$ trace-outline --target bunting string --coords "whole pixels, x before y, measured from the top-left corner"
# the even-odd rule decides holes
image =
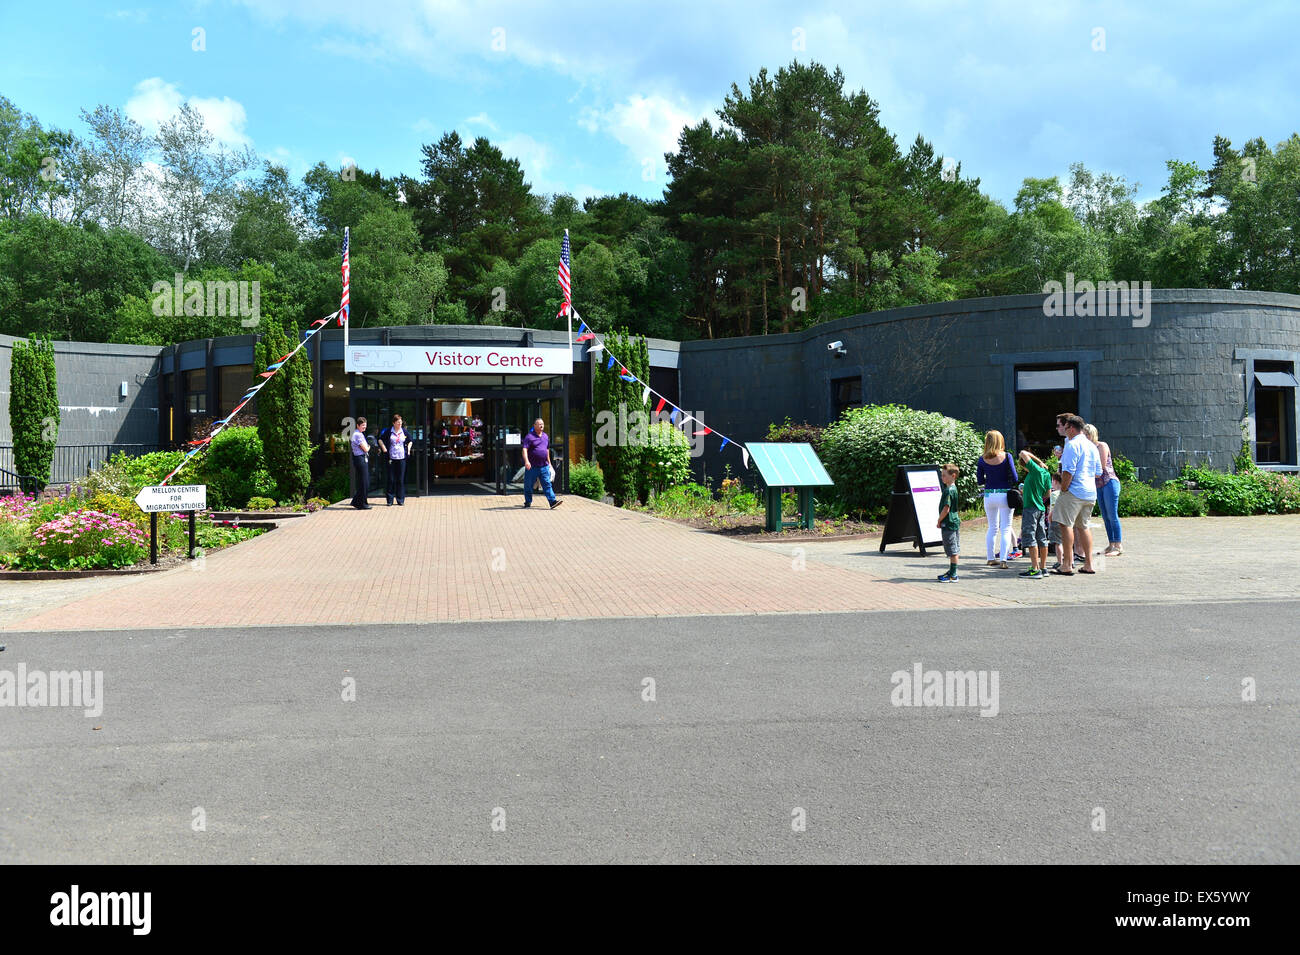
[[[164,486],[210,443],[281,369],[290,360],[331,320],[340,315],[341,309],[311,323],[298,345],[289,353],[267,366],[267,370],[259,374],[261,381],[247,391],[240,399],[238,403],[225,417],[212,422],[213,428],[207,436],[187,443],[190,449],[177,467],[160,482],[160,486]]]
[[[587,325],[569,301],[565,303],[573,318],[580,321],[580,332],[574,342],[592,342],[587,351],[589,357],[603,351],[607,355],[606,370],[611,370],[617,365],[620,380],[642,385],[642,404],[647,406],[652,396],[658,399],[654,413],[655,420],[659,418],[665,407],[672,408],[668,421],[683,429],[691,422],[699,423],[700,429],[693,432],[693,436],[700,437],[716,434],[721,440],[719,451],[732,444],[740,450],[745,470],[749,468],[750,456],[746,446],[711,428],[698,419],[688,414],[635,375],[608,349],[603,341],[595,341],[596,333]]]

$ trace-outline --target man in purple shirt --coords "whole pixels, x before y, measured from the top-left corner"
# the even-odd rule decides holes
[[[548,471],[550,464],[549,438],[546,433],[543,420],[539,418],[534,423],[533,430],[522,439],[522,447],[526,469],[524,480],[524,508],[531,507],[533,483],[540,477],[544,493],[553,509],[562,503],[554,494]]]

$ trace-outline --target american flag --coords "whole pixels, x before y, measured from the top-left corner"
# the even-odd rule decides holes
[[[563,303],[556,317],[562,317],[571,306],[570,250],[570,242],[567,228],[562,243],[557,280],[563,294]]]
[[[350,276],[349,251],[349,230],[346,226],[343,243],[341,272],[342,276],[342,291],[341,304],[338,316],[338,326],[343,327],[349,315],[349,298]]]

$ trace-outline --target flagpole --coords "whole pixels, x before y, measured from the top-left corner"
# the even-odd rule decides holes
[[[340,305],[340,318],[343,318],[344,336],[343,342],[344,358],[344,366],[346,370],[348,354],[349,340],[349,329],[350,323],[344,315],[342,310],[344,306]],[[345,249],[347,248],[349,240],[349,228],[345,225]]]
[[[570,355],[572,352],[573,338],[572,331],[572,323],[573,307],[571,303],[572,296],[571,292],[572,284],[572,266],[570,263],[570,302],[568,306],[565,310],[568,324],[568,338]],[[568,238],[568,230],[566,227],[565,232],[565,237]]]

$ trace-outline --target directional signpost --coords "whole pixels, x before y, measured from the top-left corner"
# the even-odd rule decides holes
[[[189,522],[189,558],[193,560],[196,543],[196,511],[206,509],[206,485],[180,485],[176,486],[145,486],[134,499],[143,512],[150,514],[151,541],[150,546],[150,563],[157,565],[157,513],[188,512]]]

